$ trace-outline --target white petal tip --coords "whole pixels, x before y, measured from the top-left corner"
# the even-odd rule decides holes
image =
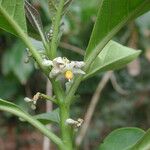
[[[52,64],[53,64],[51,60],[48,60],[44,59],[42,63],[43,65],[47,67],[52,66]]]
[[[26,98],[25,96],[24,101],[29,102],[31,102],[33,100],[27,97]]]

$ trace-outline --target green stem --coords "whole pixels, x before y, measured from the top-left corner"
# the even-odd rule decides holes
[[[64,149],[63,148],[65,149],[65,147],[62,141],[62,140],[49,130],[41,123],[35,119],[30,115],[24,112],[18,107],[14,104],[4,100],[0,99],[0,110],[9,112],[19,117],[28,122],[36,128],[42,133],[46,136],[56,144],[57,144],[60,149]]]
[[[57,100],[53,97],[51,97],[42,93],[39,93],[39,97],[45,100],[51,101],[52,102],[56,104],[57,104]]]
[[[52,40],[50,44],[49,54],[48,52],[48,54],[51,59],[54,59],[56,57],[57,45],[58,47],[57,43],[59,31],[60,23],[62,15],[62,13],[64,5],[64,0],[61,0],[60,2],[57,10],[58,10],[56,14],[56,17],[52,18],[54,21],[53,28],[54,26]]]
[[[59,31],[60,21],[61,21],[62,13],[64,5],[64,0],[61,0],[58,7],[57,11],[56,16],[55,18],[52,18],[54,22],[53,27],[54,25],[52,40],[50,43],[49,49],[48,51],[48,55],[51,60],[55,58],[56,57],[57,45],[58,47],[57,43]],[[64,93],[62,88],[59,82],[55,81],[51,79],[50,79],[53,86],[54,92],[55,93],[57,98],[59,102],[63,100],[64,98]]]
[[[41,30],[38,26],[37,24],[37,26],[38,30],[42,40],[44,48],[45,48],[46,52],[48,51],[49,47],[49,46],[46,40],[45,36]]]
[[[0,7],[0,12],[3,16],[9,23],[10,25],[16,32],[19,36],[29,49],[33,56],[33,57],[36,61],[42,70],[47,74],[48,74],[48,70],[42,65],[42,59],[40,55],[36,49],[34,47],[30,41],[30,40],[27,35],[21,28],[9,15],[1,5]]]
[[[71,87],[68,93],[67,94],[66,98],[65,99],[65,103],[68,105],[70,105],[72,101],[72,97],[73,97],[79,85],[82,80],[83,76],[81,76],[77,77],[74,81],[74,82]]]
[[[66,120],[69,118],[69,114],[70,110],[69,111],[69,106],[64,104],[61,104],[60,109],[60,113],[61,123],[60,121],[61,131],[62,139],[65,146],[66,146],[65,149],[60,149],[63,150],[73,150],[73,140],[72,140],[73,138],[71,132],[72,134],[71,129],[71,127],[66,124]]]
[[[51,81],[55,95],[56,95],[56,99],[58,100],[58,104],[62,102],[64,100],[65,94],[63,89],[62,88],[60,83],[59,82],[49,78],[50,82]]]

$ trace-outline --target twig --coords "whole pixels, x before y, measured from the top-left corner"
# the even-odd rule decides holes
[[[51,97],[51,96],[46,94],[46,95],[42,93],[37,92],[39,93],[39,97],[44,99],[48,101],[50,101],[57,104],[57,99],[56,101],[55,97]]]
[[[44,137],[43,142],[43,150],[50,150],[51,144],[50,140],[46,137]],[[52,86],[49,80],[47,80],[46,90],[46,94],[51,97],[52,97]],[[50,101],[46,101],[46,112],[51,111],[52,111],[52,102]],[[50,129],[51,129],[51,125],[47,125],[47,128]]]
[[[134,22],[131,22],[130,27],[129,25],[130,31],[130,37],[128,42],[128,46],[135,49],[137,48],[137,46],[139,39],[137,30],[136,26]],[[138,58],[136,59],[130,63],[129,63],[127,67],[128,71],[129,74],[134,77],[139,75],[141,71],[140,62],[140,61]]]
[[[115,74],[112,72],[112,74],[110,78],[113,88],[120,94],[123,95],[127,95],[129,92],[123,89],[122,88],[117,82]]]
[[[79,134],[76,139],[76,144],[78,148],[81,144],[86,134],[88,128],[90,124],[91,120],[92,117],[97,104],[101,93],[105,86],[109,80],[112,73],[111,71],[109,72],[107,72],[103,77],[101,81],[100,81],[94,94],[92,97],[91,101],[89,105],[86,113],[84,119],[85,120],[80,130]]]
[[[53,26],[53,34],[52,39],[50,43],[50,48],[48,52],[50,58],[53,59],[56,57],[57,47],[57,40],[59,39],[57,39],[59,32],[60,23],[62,18],[62,14],[65,1],[64,0],[60,0],[56,14],[54,18],[52,18]]]
[[[68,50],[74,51],[75,52],[79,54],[84,56],[85,52],[84,50],[80,48],[70,44],[64,42],[60,42],[59,46]]]

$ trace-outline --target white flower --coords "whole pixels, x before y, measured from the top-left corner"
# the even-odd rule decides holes
[[[78,123],[78,122],[70,118],[69,117],[66,121],[66,124],[70,125],[74,125]]]
[[[43,59],[43,60],[42,64],[47,67],[52,66],[52,64],[53,64],[51,60]]]
[[[39,93],[35,94],[37,95],[33,95],[35,96],[31,99],[27,97],[24,98],[25,101],[30,104],[31,107],[34,111],[36,108],[36,104],[39,97]]]
[[[84,120],[80,118],[78,118],[77,121],[78,123],[76,125],[78,128],[82,125]]]
[[[74,120],[70,118],[69,117],[66,121],[66,124],[73,126],[76,128],[79,128],[82,124],[84,120],[80,118],[79,118],[76,120]]]
[[[85,72],[81,70],[82,66],[83,68],[85,64],[83,61],[69,61],[67,58],[63,57],[64,58],[60,57],[55,58],[53,61],[47,60],[46,59],[46,64],[49,64],[46,66],[52,66],[52,68],[50,74],[49,73],[50,78],[54,78],[57,77],[55,78],[63,77],[69,80],[69,82],[72,78],[73,80],[74,75],[77,74],[85,74]]]
[[[24,100],[26,102],[32,102],[32,99],[31,99],[27,97],[25,97]]]

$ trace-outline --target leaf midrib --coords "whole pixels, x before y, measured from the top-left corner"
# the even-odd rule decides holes
[[[131,56],[131,54],[126,56],[123,56],[118,59],[115,60],[117,61],[111,61],[107,63],[104,65],[103,65],[97,69],[96,69],[89,73],[86,74],[88,75],[83,78],[85,78],[89,77],[93,74],[94,74],[99,71],[104,67],[106,67],[110,65],[111,64],[117,63],[118,62],[122,60],[123,59],[134,56],[134,55],[138,55],[140,52],[140,50],[136,51],[135,50],[135,54],[134,52]],[[106,56],[105,55],[105,57],[106,57]]]
[[[94,56],[95,60],[96,58],[104,47],[108,42],[114,35],[116,33],[118,33],[116,32],[124,26],[122,25],[125,25],[127,21],[133,18],[134,16],[135,15],[142,9],[145,4],[146,6],[146,2],[147,4],[149,0],[147,0],[142,3],[144,4],[142,4],[138,7],[136,7],[138,8],[133,10],[135,11],[133,11],[122,20],[118,25],[113,28],[109,34],[105,37],[103,39],[96,47],[93,51],[94,53],[94,54],[95,58]],[[92,61],[89,59],[93,58],[91,55],[93,54],[92,52],[87,59],[86,62],[90,61],[89,65],[90,64],[92,64],[90,63],[94,60],[92,59]]]

